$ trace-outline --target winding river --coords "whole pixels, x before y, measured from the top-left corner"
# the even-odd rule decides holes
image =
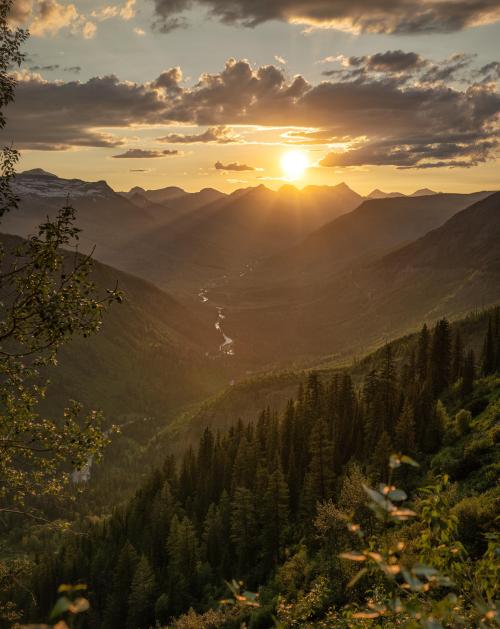
[[[219,346],[219,352],[228,356],[234,356],[234,341],[225,332],[223,328],[223,322],[225,318],[224,310],[221,306],[216,306],[217,314],[217,319],[215,323],[215,329],[221,334],[223,341]],[[203,304],[209,302],[207,295],[207,289],[201,289],[198,295]]]

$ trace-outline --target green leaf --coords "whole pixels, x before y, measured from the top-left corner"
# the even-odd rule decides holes
[[[402,455],[401,458],[401,462],[412,466],[415,467],[420,467],[419,463],[410,457],[406,455]]]
[[[392,500],[396,501],[397,502],[403,501],[407,499],[407,495],[403,490],[399,489],[394,489],[388,493],[388,497]]]
[[[50,615],[49,620],[52,620],[62,615],[68,611],[71,605],[71,600],[64,596],[58,599],[55,604],[52,610]]]
[[[363,568],[351,579],[347,585],[348,588],[351,588],[369,571],[365,568]]]

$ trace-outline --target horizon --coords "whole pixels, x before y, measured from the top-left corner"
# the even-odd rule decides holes
[[[191,194],[200,192],[204,190],[214,190],[228,195],[241,190],[254,190],[258,188],[263,188],[273,192],[279,192],[287,188],[293,188],[298,191],[301,192],[308,188],[335,188],[341,186],[345,186],[364,199],[369,199],[370,195],[377,192],[386,195],[396,195],[400,194],[407,197],[415,196],[424,191],[429,191],[429,195],[450,194],[468,194],[476,192],[497,192],[500,188],[482,189],[472,189],[465,192],[460,192],[455,188],[447,190],[432,190],[426,186],[421,188],[412,189],[411,192],[404,193],[399,190],[386,190],[379,187],[374,188],[365,194],[361,193],[346,181],[339,181],[333,184],[315,184],[305,183],[302,185],[296,182],[280,181],[273,184],[260,182],[257,182],[253,185],[243,186],[237,186],[225,192],[221,187],[207,186],[200,188],[190,189],[171,183],[165,185],[161,185],[157,188],[149,188],[135,184],[127,189],[120,189],[111,185],[107,179],[86,180],[79,177],[64,177],[40,167],[34,167],[19,171],[19,175],[40,171],[40,174],[44,174],[67,180],[76,179],[89,183],[97,183],[104,181],[115,193],[120,194],[129,193],[136,187],[148,192],[161,190],[169,188],[178,188],[187,193]]]
[[[486,2],[464,7],[455,2],[406,5],[380,12],[362,0],[350,8],[316,0],[305,9],[295,0],[286,0],[272,10],[241,0],[233,5],[215,0],[169,1],[118,0],[110,5],[100,0],[51,0],[44,11],[42,0],[15,0],[12,22],[30,29],[30,38],[23,47],[26,57],[17,75],[16,103],[7,109],[7,125],[1,137],[21,150],[21,169],[41,166],[65,178],[106,179],[114,189],[127,190],[137,185],[150,190],[173,184],[192,191],[210,187],[226,192],[263,183],[275,190],[288,180],[299,186],[336,184],[345,181],[364,196],[376,188],[408,194],[421,188],[464,193],[498,188],[500,92],[500,62],[497,43],[500,39],[500,11]],[[289,153],[297,153],[287,165]]]

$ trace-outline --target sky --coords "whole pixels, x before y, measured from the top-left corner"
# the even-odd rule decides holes
[[[500,0],[128,0],[103,2],[99,0],[14,0],[11,24],[29,28],[31,35],[25,47],[26,59],[16,73],[18,82],[15,103],[7,108],[8,123],[1,140],[12,142],[22,153],[21,169],[42,168],[63,177],[106,181],[116,189],[125,191],[136,185],[151,189],[175,184],[191,191],[211,186],[226,191],[262,183],[274,189],[289,181],[300,187],[311,184],[335,185],[343,181],[364,195],[375,189],[408,193],[424,186],[439,191],[468,191],[500,188],[499,174],[500,58]]]

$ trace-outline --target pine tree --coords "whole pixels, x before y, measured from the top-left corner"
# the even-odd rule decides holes
[[[138,562],[138,556],[131,544],[127,541],[121,549],[113,576],[112,582],[107,600],[103,618],[103,629],[115,629],[115,627],[125,627],[127,618],[127,610],[129,594],[132,581]]]
[[[154,574],[147,558],[143,555],[140,559],[134,574],[128,600],[128,611],[126,625],[126,629],[147,629],[154,624],[154,615],[155,593],[156,587]]]
[[[451,382],[454,383],[458,381],[462,377],[463,373],[464,363],[464,349],[461,335],[459,329],[457,328],[455,335],[453,346],[452,364],[451,371]]]
[[[167,547],[169,562],[170,599],[173,612],[178,613],[191,603],[192,597],[196,594],[197,579],[199,567],[199,545],[195,529],[190,519],[186,516],[181,520],[175,515],[172,520],[167,541]]]
[[[413,454],[416,449],[415,420],[413,406],[409,401],[406,401],[401,414],[396,424],[395,431],[395,446],[398,452],[406,454]]]
[[[334,450],[332,441],[328,438],[328,430],[325,420],[319,419],[314,427],[311,435],[310,450],[310,462],[305,484],[304,489],[303,503],[308,505],[308,511],[313,512],[317,501],[323,501],[328,499],[332,496],[334,485]]]
[[[267,488],[263,497],[261,510],[262,520],[262,541],[263,553],[270,563],[269,568],[280,560],[280,552],[286,526],[288,522],[289,506],[289,494],[287,485],[282,471],[279,468],[270,474],[267,484]]]
[[[384,349],[384,354],[383,367],[380,376],[381,397],[382,397],[383,428],[392,434],[396,413],[396,372],[395,363],[393,358],[391,345],[387,344]]]
[[[461,394],[463,398],[468,397],[472,393],[475,376],[475,355],[473,350],[470,350],[467,355],[465,360],[462,380],[461,387]]]
[[[393,446],[391,438],[386,430],[381,435],[375,447],[369,467],[371,474],[376,481],[386,482],[388,477],[388,463],[390,456],[393,452]]]
[[[448,420],[446,410],[444,406],[439,399],[433,410],[429,415],[424,434],[423,448],[426,453],[433,453],[437,451],[441,445],[444,428]]]
[[[429,349],[430,337],[428,328],[426,324],[424,324],[419,335],[417,350],[416,367],[419,380],[423,382],[427,379],[429,356]]]
[[[432,340],[430,359],[430,380],[432,393],[435,399],[447,388],[450,383],[451,355],[451,347],[450,326],[446,319],[439,320],[435,327]]]
[[[232,501],[231,518],[231,539],[234,545],[237,558],[237,571],[241,577],[255,561],[256,538],[257,522],[254,500],[254,496],[250,490],[244,487],[237,487],[234,493],[234,497]]]
[[[483,375],[487,376],[494,372],[496,363],[495,354],[495,342],[493,330],[493,323],[491,315],[488,320],[488,326],[484,341],[483,347],[481,371]]]

